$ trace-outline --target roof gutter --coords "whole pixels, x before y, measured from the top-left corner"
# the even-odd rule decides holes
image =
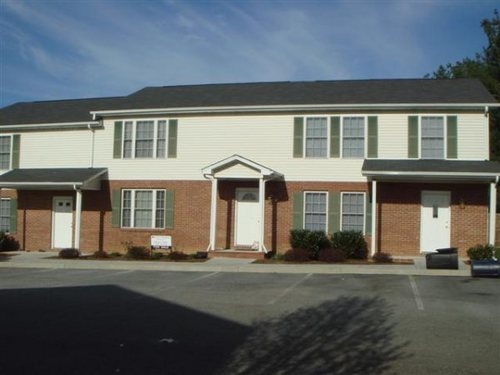
[[[393,104],[326,104],[298,105],[269,105],[247,106],[222,106],[200,107],[185,107],[163,108],[139,109],[107,110],[90,112],[94,120],[100,117],[124,115],[145,115],[168,114],[188,114],[211,113],[225,113],[229,112],[233,113],[250,112],[279,112],[302,111],[335,110],[362,110],[385,109],[412,109],[416,108],[431,109],[447,109],[454,108],[481,109],[491,107],[500,107],[500,103],[422,103],[418,104],[414,103],[397,103]]]
[[[102,124],[97,121],[87,122],[73,122],[53,123],[31,124],[0,125],[0,131],[8,131],[12,130],[16,131],[27,130],[50,130],[54,129],[58,130],[65,129],[97,129],[102,127]]]

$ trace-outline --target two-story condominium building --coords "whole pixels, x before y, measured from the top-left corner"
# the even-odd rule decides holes
[[[150,87],[123,97],[19,103],[0,109],[0,229],[15,235],[24,250],[53,249],[75,247],[85,251],[123,251],[126,243],[149,246],[152,236],[171,236],[173,248],[184,252],[221,249],[288,250],[291,228],[323,230],[330,234],[342,230],[362,230],[372,252],[382,251],[397,255],[413,255],[443,247],[457,247],[462,257],[469,246],[494,242],[496,195],[500,164],[489,161],[489,109],[499,105],[478,80],[384,80],[293,82]]]

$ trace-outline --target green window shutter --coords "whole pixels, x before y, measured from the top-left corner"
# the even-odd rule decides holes
[[[122,142],[123,122],[121,121],[116,121],[114,124],[114,135],[113,154],[113,158],[118,159],[122,157]]]
[[[457,152],[458,154],[457,143],[457,116],[447,116],[447,159],[455,159],[458,157]]]
[[[304,118],[302,117],[295,117],[294,119],[293,154],[294,159],[295,158],[299,158],[303,157],[303,145],[304,139],[303,141],[304,131]]]
[[[329,192],[328,196],[328,234],[334,234],[340,230],[340,219],[341,211],[340,212],[341,192]]]
[[[165,193],[165,228],[169,229],[173,229],[174,225],[174,191],[170,190],[166,190]]]
[[[19,134],[15,134],[12,138],[12,169],[15,169],[19,168],[20,164],[20,136]]]
[[[293,212],[292,229],[303,229],[304,225],[303,218],[303,209],[304,197],[303,192],[295,192],[293,195]]]
[[[419,133],[418,128],[418,116],[408,116],[408,158],[418,158]]]
[[[121,223],[121,190],[117,189],[112,191],[112,227],[120,227]]]
[[[337,117],[331,117],[330,120],[330,157],[335,158],[341,157],[340,156],[340,117],[336,116]]]
[[[369,192],[367,192],[365,196],[365,234],[371,235],[372,231],[372,205],[371,198]]]
[[[9,229],[10,233],[16,233],[17,231],[17,199],[11,198],[10,201],[10,227]]]
[[[168,141],[168,148],[167,157],[170,158],[176,158],[177,156],[177,144],[178,124],[178,120],[174,119],[170,120],[169,119]]]
[[[378,116],[368,116],[368,140],[367,149],[368,147],[367,156],[369,158],[378,158]]]

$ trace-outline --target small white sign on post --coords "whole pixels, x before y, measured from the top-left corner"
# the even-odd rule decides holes
[[[163,248],[167,249],[171,248],[172,245],[171,236],[166,236],[152,235],[151,238],[151,248],[155,249],[159,249]]]

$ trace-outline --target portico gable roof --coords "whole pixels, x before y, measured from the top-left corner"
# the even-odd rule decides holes
[[[236,154],[203,168],[202,171],[203,175],[208,178],[235,179],[252,179],[256,178],[273,179],[282,177],[282,175],[274,170],[242,156]]]

